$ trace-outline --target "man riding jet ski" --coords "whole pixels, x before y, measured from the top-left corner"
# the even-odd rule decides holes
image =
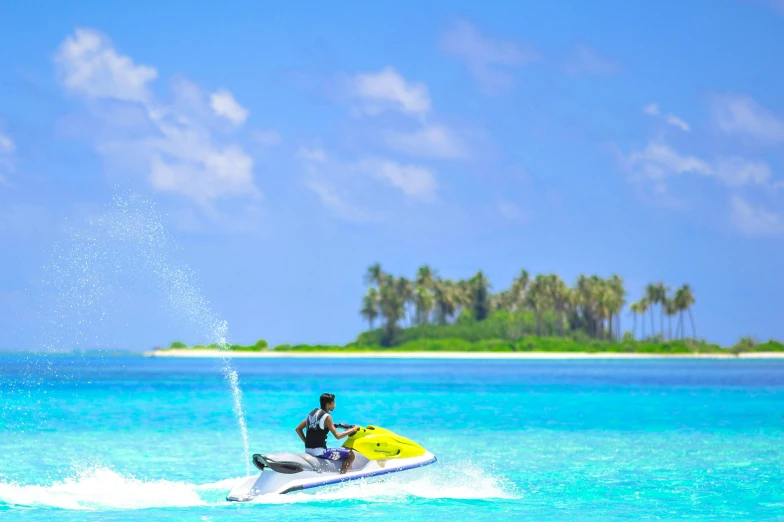
[[[296,427],[296,431],[307,447],[305,452],[297,454],[283,452],[253,455],[253,464],[263,472],[257,476],[247,477],[233,488],[226,497],[230,501],[249,501],[258,496],[272,493],[281,494],[351,480],[418,468],[436,462],[436,457],[419,445],[388,430],[375,426],[360,427],[333,423],[330,412],[335,409],[335,399],[333,394],[322,394],[320,408],[316,408]],[[340,449],[327,448],[326,441],[329,431],[338,439],[348,436],[347,440]],[[337,432],[336,427],[345,431]]]
[[[307,418],[302,421],[295,429],[298,435],[305,445],[305,450],[308,454],[321,459],[338,460],[344,460],[340,473],[345,474],[355,460],[355,453],[349,448],[327,448],[326,442],[329,431],[338,439],[355,434],[361,427],[354,426],[342,432],[338,433],[335,427],[330,412],[335,410],[335,394],[325,393],[320,396],[320,407],[311,411]],[[307,427],[307,433],[302,432]]]

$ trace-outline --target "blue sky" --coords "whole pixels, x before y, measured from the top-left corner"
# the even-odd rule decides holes
[[[171,258],[187,263],[198,276],[199,288],[236,342],[348,342],[363,328],[358,312],[365,268],[378,260],[390,272],[412,276],[426,262],[446,277],[467,277],[482,268],[496,290],[506,287],[518,271],[555,272],[571,283],[580,272],[623,276],[633,301],[648,281],[693,285],[698,334],[727,345],[742,335],[780,338],[784,288],[779,268],[784,260],[784,74],[779,62],[784,46],[784,4],[777,1],[693,1],[687,2],[600,2],[494,3],[460,2],[344,3],[334,7],[315,2],[277,6],[256,2],[213,4],[139,2],[101,6],[85,2],[43,6],[8,4],[0,21],[0,163],[0,348],[29,348],[40,339],[59,339],[49,320],[58,302],[43,284],[53,278],[51,262],[85,223],[102,215],[117,193],[137,192],[157,207],[176,251]],[[104,278],[105,292],[79,309],[92,332],[78,344],[141,350],[179,338],[196,343],[201,331],[164,303],[160,286],[135,274]]]

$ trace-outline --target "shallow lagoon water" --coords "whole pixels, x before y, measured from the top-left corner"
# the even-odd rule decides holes
[[[225,494],[245,470],[242,440],[232,409],[232,397],[220,371],[220,361],[79,355],[0,356],[0,428],[0,518],[34,520],[307,520],[369,518],[391,520],[678,520],[782,520],[784,509],[784,360],[635,360],[490,361],[327,359],[237,359],[252,452],[300,449],[293,428],[327,390],[337,395],[336,421],[381,425],[419,442],[439,456],[436,464],[419,470],[243,504],[226,503]]]

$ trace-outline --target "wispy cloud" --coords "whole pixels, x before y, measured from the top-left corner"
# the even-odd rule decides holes
[[[712,109],[714,119],[717,126],[720,130],[728,134],[743,134],[762,141],[777,143],[784,142],[784,120],[767,109],[748,96],[718,96],[713,100]]]
[[[771,182],[772,172],[768,164],[762,161],[750,160],[737,156],[721,156],[710,162],[696,156],[682,154],[663,142],[649,142],[644,150],[632,153],[622,159],[629,172],[638,179],[646,179],[656,183],[663,183],[668,178],[681,174],[695,174],[716,179],[728,187],[738,187],[752,185],[775,188]]]
[[[306,174],[304,184],[317,195],[324,206],[340,218],[348,221],[363,222],[377,221],[381,219],[378,204],[373,205],[373,210],[368,209],[363,203],[370,201],[389,203],[389,196],[380,195],[387,191],[384,186],[394,188],[407,200],[424,203],[431,203],[437,200],[438,183],[435,172],[421,165],[400,163],[386,158],[366,157],[353,161],[344,161],[326,152],[319,142],[313,145],[300,148],[299,156],[303,161]]]
[[[283,139],[279,133],[275,130],[269,129],[271,130],[257,130],[252,132],[251,136],[253,141],[264,147],[270,148],[275,147],[281,144]]]
[[[426,202],[435,201],[438,185],[434,173],[429,169],[418,165],[398,163],[394,161],[383,159],[365,159],[357,165],[359,169],[387,182],[394,187],[400,190],[409,198]]]
[[[217,115],[226,118],[235,125],[242,125],[246,120],[250,112],[240,105],[235,99],[232,93],[224,89],[221,89],[211,95],[210,99],[211,107]]]
[[[621,69],[620,64],[616,61],[603,56],[593,49],[583,44],[575,47],[571,55],[564,61],[564,69],[568,74],[577,75],[608,75],[616,73]]]
[[[727,185],[733,187],[738,187],[748,185],[758,185],[763,186],[768,185],[772,177],[772,173],[770,168],[765,162],[759,161],[748,160],[741,157],[719,157],[716,162],[712,172],[715,176]]]
[[[659,183],[676,174],[695,173],[709,176],[713,170],[707,162],[695,156],[683,155],[663,142],[649,142],[644,150],[631,153],[625,160],[627,167],[637,175]]]
[[[158,74],[155,68],[143,65],[138,65],[129,57],[118,54],[106,37],[93,29],[75,29],[74,35],[68,36],[61,45],[55,59],[58,66],[60,81],[68,90],[94,98],[108,98],[126,101],[146,102],[151,96],[147,85],[157,78]]]
[[[181,194],[205,206],[218,198],[237,197],[256,197],[260,194],[253,181],[253,160],[237,142],[220,144],[214,132],[215,115],[228,119],[236,125],[241,125],[249,113],[238,104],[229,91],[221,90],[211,96],[208,106],[207,95],[193,83],[182,77],[173,83],[174,102],[166,104],[155,99],[150,90],[150,83],[157,78],[157,71],[152,67],[135,63],[133,59],[118,52],[107,37],[93,29],[78,29],[61,44],[55,59],[60,79],[65,89],[91,102],[88,106],[106,127],[100,135],[95,136],[97,150],[109,161],[125,166],[134,165],[145,170],[154,189]],[[132,119],[117,121],[106,115],[114,113],[99,103],[113,101],[134,105],[136,110]],[[134,131],[129,138],[129,128]]]
[[[358,74],[350,78],[348,82],[349,95],[362,101],[361,110],[368,114],[374,115],[386,110],[396,110],[410,115],[423,116],[431,110],[431,102],[427,87],[423,83],[408,82],[394,67],[387,67],[378,72]]]
[[[511,41],[488,37],[483,35],[470,23],[464,20],[457,20],[442,35],[440,44],[443,51],[448,54],[456,57],[464,62],[469,72],[487,93],[498,93],[509,89],[514,83],[513,69],[538,60],[540,56],[537,51],[529,47],[523,47]]]
[[[298,152],[300,157],[311,162],[315,162],[322,163],[327,161],[327,156],[326,152],[320,142],[311,145],[301,146]]]
[[[14,166],[14,158],[16,147],[12,139],[6,134],[0,132],[0,184],[7,183],[4,174],[11,172]]]
[[[648,115],[661,118],[668,124],[680,129],[685,132],[690,132],[690,126],[683,120],[677,116],[671,113],[663,115],[660,111],[658,104],[652,103],[643,107],[643,112]]]
[[[730,211],[731,221],[735,228],[744,234],[751,236],[779,236],[784,235],[784,216],[770,211],[760,206],[755,206],[739,196],[735,195],[730,200]]]
[[[445,125],[428,125],[409,133],[389,132],[385,134],[384,141],[391,149],[408,155],[422,157],[440,159],[457,159],[466,157],[467,151],[465,147]]]
[[[690,126],[684,121],[678,117],[673,114],[669,114],[664,117],[666,122],[670,125],[681,129],[686,132],[690,131]]]

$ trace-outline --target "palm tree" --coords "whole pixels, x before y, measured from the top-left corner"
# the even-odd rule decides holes
[[[380,288],[385,274],[382,270],[380,263],[376,263],[368,267],[365,277],[365,283],[369,285],[374,284]]]
[[[436,308],[436,317],[438,324],[445,325],[450,317],[454,314],[457,308],[456,296],[452,280],[441,280],[440,278],[435,281],[433,289]]]
[[[651,335],[654,336],[655,334],[654,321],[654,305],[658,303],[658,295],[659,295],[657,286],[652,283],[645,286],[645,297],[647,300],[650,308],[651,316]]]
[[[428,323],[431,311],[434,305],[434,299],[431,290],[427,287],[420,285],[416,285],[414,289],[415,323],[419,325]]]
[[[692,338],[696,341],[696,330],[691,308],[695,301],[691,288],[688,284],[684,284],[676,293],[675,299],[676,301],[676,307],[680,313],[680,321],[682,332],[682,339],[684,336],[685,325],[683,323],[683,312],[684,310],[688,311],[692,328]]]
[[[522,308],[525,302],[526,293],[530,283],[530,277],[528,271],[522,269],[521,271],[514,279],[510,289],[511,299],[511,304],[515,310]]]
[[[661,336],[664,338],[664,320],[665,308],[668,297],[667,296],[670,288],[663,283],[665,282],[659,281],[656,285],[657,303],[659,304]]]
[[[595,275],[589,278],[582,274],[580,274],[575,282],[574,299],[575,306],[578,310],[586,330],[589,335],[596,336],[596,326],[594,310],[594,300],[593,291]]]
[[[610,286],[613,292],[613,307],[617,320],[617,336],[620,340],[621,328],[621,312],[626,302],[626,293],[623,280],[620,276],[613,274],[610,280]]]
[[[636,330],[637,318],[637,314],[640,313],[640,309],[641,307],[639,302],[635,302],[630,305],[630,311],[632,312],[633,318],[633,337],[636,338]]]
[[[612,318],[616,307],[615,300],[616,299],[612,288],[604,281],[598,286],[597,304],[598,314],[603,328],[605,318],[607,321],[607,330],[606,339],[609,340],[612,338]]]
[[[395,289],[402,304],[403,308],[403,318],[409,319],[409,324],[411,324],[409,316],[409,305],[413,303],[413,299],[414,295],[412,286],[410,282],[407,278],[400,276],[395,282]]]
[[[557,274],[551,274],[548,278],[548,301],[553,307],[557,315],[559,335],[564,336],[564,328],[565,316],[571,297],[571,291],[564,281]]]
[[[379,316],[379,295],[378,290],[374,287],[368,288],[368,293],[363,298],[363,304],[360,313],[369,323],[369,329],[373,331],[373,321]]]
[[[650,306],[650,304],[647,298],[643,297],[638,303],[638,308],[642,318],[641,323],[641,340],[645,340],[645,314]]]
[[[428,287],[432,286],[433,283],[436,276],[436,274],[428,265],[424,265],[418,268],[416,279],[416,284],[421,286]]]
[[[402,280],[397,280],[391,275],[383,275],[380,293],[380,311],[382,316],[385,320],[382,331],[381,341],[383,345],[388,346],[392,345],[398,329],[398,321],[405,315],[405,302],[402,296],[404,292],[401,292]]]
[[[666,297],[664,306],[665,308],[665,312],[668,317],[668,330],[669,334],[668,337],[672,340],[672,325],[671,323],[672,317],[678,313],[676,302],[674,298]]]
[[[538,274],[531,284],[526,295],[526,306],[535,312],[537,323],[537,335],[541,337],[542,327],[542,314],[545,308],[547,308],[547,281],[544,275]]]
[[[416,324],[423,324],[428,322],[434,303],[432,291],[434,282],[435,272],[427,265],[423,265],[418,269],[413,292]]]
[[[487,279],[484,275],[482,271],[478,271],[469,282],[468,296],[469,305],[472,309],[474,318],[479,321],[486,319],[490,311],[489,289],[490,285]]]

